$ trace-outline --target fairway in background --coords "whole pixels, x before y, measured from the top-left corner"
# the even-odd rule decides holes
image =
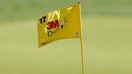
[[[0,27],[0,35],[1,33],[0,42],[1,46],[0,47],[0,60],[1,58],[0,65],[0,73],[3,74],[32,74],[41,74],[45,73],[50,74],[62,74],[60,73],[67,74],[81,74],[81,63],[80,50],[80,46],[79,39],[70,39],[62,40],[58,41],[46,46],[46,47],[39,49],[37,47],[37,35],[36,37],[37,32],[36,25],[34,25],[35,21],[24,21],[22,22],[16,22],[8,24],[3,25],[5,26]],[[132,63],[131,65],[132,60],[130,59],[132,55],[131,54],[132,50],[131,49],[131,39],[132,35],[130,34],[132,30],[131,27],[131,19],[129,18],[120,18],[120,19],[117,17],[113,18],[107,17],[92,17],[88,18],[83,18],[83,43],[85,59],[85,73],[88,74],[99,74],[97,73],[104,74],[131,74],[132,72],[131,73]],[[86,20],[89,20],[89,24],[87,26]],[[120,20],[125,21],[121,23],[120,24]]]
[[[66,6],[76,3],[79,1],[81,2],[82,8],[82,15],[84,16],[88,15],[87,16],[93,15],[91,16],[99,16],[97,15],[104,16],[132,16],[132,0],[108,0],[110,1],[106,0],[56,0],[58,1],[54,0],[47,0],[49,1],[45,0],[0,0],[0,22],[12,21],[25,20],[31,19],[34,20],[38,19],[38,17],[45,13],[47,13],[47,12],[55,10],[60,8]]]
[[[43,13],[47,13],[48,11],[52,11],[65,6],[73,4],[78,2],[75,0],[58,0],[56,1],[50,0],[0,0],[0,74],[81,74],[81,62],[80,47],[80,43],[79,39],[72,39],[60,40],[40,49],[37,48],[37,23],[38,17],[42,15]],[[132,66],[131,62],[132,62],[131,56],[132,48],[131,43],[132,45],[132,34],[131,36],[132,28],[132,21],[131,23],[132,17],[132,0],[112,0],[108,1],[104,0],[80,0],[82,7],[82,15],[83,37],[83,45],[85,61],[85,74],[132,74]]]

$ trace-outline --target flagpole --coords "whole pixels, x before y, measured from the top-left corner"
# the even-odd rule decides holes
[[[82,25],[81,27],[81,35],[80,39],[81,51],[81,57],[82,69],[82,74],[84,74],[84,56],[83,52],[82,39]],[[79,6],[79,10],[81,11],[81,7],[80,6],[80,2],[78,2]],[[80,25],[82,21],[81,22],[81,17],[80,18]],[[81,13],[80,11],[80,16],[81,14]]]
[[[84,74],[84,57],[83,52],[82,41],[82,37],[80,38],[81,50],[81,56],[82,68],[82,74]]]

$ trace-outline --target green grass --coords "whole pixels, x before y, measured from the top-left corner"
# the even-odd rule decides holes
[[[45,47],[40,48],[37,48],[37,30],[36,25],[37,21],[24,21],[22,22],[18,22],[6,23],[2,26],[0,28],[0,35],[1,33],[0,40],[0,74],[81,74],[81,63],[80,50],[80,46],[79,39],[69,39],[57,41],[52,43]],[[131,21],[132,19],[127,17],[126,18],[122,18],[114,17],[116,18],[108,17],[84,17],[83,20],[83,43],[85,62],[85,73],[88,74],[131,74],[132,63],[131,56],[131,51],[132,53],[131,46],[132,43],[131,38],[132,38],[131,31],[132,33],[131,25]]]
[[[132,16],[132,0],[108,0],[110,1],[106,0],[56,0],[58,1],[54,0],[47,0],[49,1],[45,0],[0,0],[0,22],[3,22],[19,20],[28,20],[26,19],[36,20],[40,15],[44,15],[42,14],[44,13],[61,8],[62,7],[76,3],[78,2],[76,1],[80,1],[82,6],[82,15],[85,16],[94,15],[109,16],[107,15],[112,16]],[[6,20],[8,21],[5,21]]]
[[[0,0],[0,74],[81,74],[81,63],[80,48],[80,44],[79,39],[72,39],[60,40],[52,43],[46,46],[47,47],[37,48],[37,21],[40,16],[47,12],[52,11],[65,6],[77,3],[77,0],[57,0],[58,1],[52,0],[16,0]],[[131,36],[132,28],[132,21],[131,23],[132,17],[132,0],[78,0],[81,2],[82,8],[82,15],[83,37],[83,47],[84,51],[85,69],[85,74],[132,74],[132,66],[131,62],[132,62],[131,56],[132,48],[131,43],[132,45],[132,34]]]
[[[89,17],[88,21],[88,25],[87,29],[85,28],[83,29],[88,31],[84,31],[84,42],[86,41],[87,46],[85,47],[86,61],[87,66],[86,67],[87,71],[86,69],[87,74],[130,74],[132,73],[131,70],[132,66],[131,62],[132,62],[131,56],[132,48],[131,43],[132,45],[132,34],[131,36],[132,29],[131,31],[132,25],[131,18],[127,18],[123,17],[124,18],[118,17]],[[84,28],[86,24],[83,24]]]

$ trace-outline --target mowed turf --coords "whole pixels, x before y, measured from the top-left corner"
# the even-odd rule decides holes
[[[82,14],[83,16],[90,15],[101,15],[105,16],[109,15],[116,16],[132,16],[132,0],[47,0],[49,1],[45,0],[0,0],[0,22],[13,21],[20,20],[24,21],[23,20],[31,19],[32,20],[36,19],[35,20],[40,16],[47,12],[52,11],[66,6],[70,6],[69,5],[77,3],[79,1],[81,4],[82,10]]]
[[[81,64],[80,47],[80,43],[79,39],[66,39],[57,41],[50,44],[46,46],[41,48],[37,48],[37,21],[32,21],[28,20],[30,21],[24,21],[10,22],[3,24],[0,28],[0,74],[81,74]],[[132,20],[130,17],[103,17],[97,16],[99,17],[83,17],[82,19],[83,33],[83,46],[84,50],[85,70],[85,74],[131,74],[132,72],[132,63],[131,65],[132,59],[131,60],[132,53],[131,55],[132,49],[131,51],[132,37],[131,33],[132,31],[132,24],[131,20]]]

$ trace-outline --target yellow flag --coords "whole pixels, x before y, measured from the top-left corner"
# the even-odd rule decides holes
[[[81,28],[80,13],[80,4],[77,4],[67,7],[54,11],[48,13],[44,15],[40,18],[39,17],[38,24],[38,47],[41,47],[50,43],[57,40],[69,38],[81,38]]]

